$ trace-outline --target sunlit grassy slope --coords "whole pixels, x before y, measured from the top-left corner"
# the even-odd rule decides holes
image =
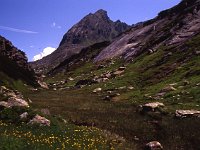
[[[188,149],[192,150],[199,149],[198,143],[200,134],[198,125],[200,121],[195,119],[178,120],[173,117],[176,109],[193,109],[200,110],[200,66],[200,56],[196,53],[200,48],[200,36],[196,36],[181,47],[171,47],[161,46],[154,54],[144,53],[130,62],[124,62],[121,60],[114,60],[104,63],[105,67],[101,69],[97,69],[97,65],[90,61],[82,62],[72,69],[65,73],[61,73],[47,79],[47,83],[53,83],[73,77],[74,81],[69,81],[55,90],[40,91],[35,93],[27,93],[27,96],[31,98],[38,107],[45,108],[49,108],[53,114],[60,114],[69,122],[78,125],[93,126],[110,131],[111,133],[115,133],[127,140],[127,148],[134,149],[142,149],[143,145],[148,142],[154,140],[160,141],[166,149]],[[76,83],[80,80],[87,79],[92,79],[96,74],[97,76],[108,71],[113,71],[121,66],[126,66],[125,72],[121,75],[102,83],[93,84],[90,86],[86,86],[80,89],[73,88]],[[165,103],[165,107],[162,113],[149,113],[145,115],[141,115],[137,110],[139,105],[144,103],[158,101]],[[168,85],[172,84],[176,90],[167,92],[164,96],[155,99],[155,95]],[[102,99],[108,95],[107,91],[111,91],[121,94],[110,101],[106,101]],[[93,89],[102,87],[102,92],[98,93],[92,93]],[[119,90],[116,88],[134,86],[133,91],[127,88]]]

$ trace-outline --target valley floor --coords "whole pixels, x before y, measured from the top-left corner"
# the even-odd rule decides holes
[[[111,102],[102,100],[101,96],[85,92],[85,91],[81,89],[79,90],[55,91],[41,91],[37,93],[28,93],[29,97],[33,100],[37,107],[44,108],[48,108],[53,115],[60,115],[68,121],[66,122],[80,126],[84,126],[95,127],[99,128],[105,131],[105,136],[109,139],[115,140],[123,145],[120,149],[136,149],[134,150],[142,149],[144,145],[150,141],[156,140],[161,142],[165,149],[170,150],[187,149],[194,150],[200,148],[197,143],[200,141],[199,137],[200,133],[199,130],[199,126],[200,120],[192,118],[180,119],[176,119],[173,114],[163,113],[154,113],[142,114],[137,111],[137,106],[126,101],[118,102]]]

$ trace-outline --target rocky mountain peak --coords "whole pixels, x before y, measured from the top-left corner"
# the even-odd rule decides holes
[[[108,16],[106,11],[102,9],[100,9],[93,14],[91,13],[84,17],[81,21],[76,24],[64,35],[63,39],[60,44],[60,46],[65,45],[67,44],[68,46],[71,44],[88,44],[93,43],[92,44],[96,43],[96,39],[98,39],[97,35],[104,36],[99,38],[103,39],[101,40],[102,42],[104,38],[105,39],[108,40],[110,40],[110,32],[112,32],[112,28],[114,27],[114,22],[110,20],[110,19]],[[95,40],[95,42],[91,42],[94,40]],[[108,38],[105,37],[107,36]]]
[[[38,70],[43,70],[47,68],[50,70],[54,68],[60,64],[61,62],[70,57],[81,52],[82,49],[92,45],[96,43],[99,43],[107,41],[111,41],[117,36],[123,32],[130,28],[130,26],[125,23],[118,21],[115,22],[111,20],[108,16],[106,11],[102,9],[101,9],[93,13],[91,13],[87,15],[76,24],[64,35],[62,40],[57,50],[50,55],[46,57],[41,60],[31,63],[32,67]]]

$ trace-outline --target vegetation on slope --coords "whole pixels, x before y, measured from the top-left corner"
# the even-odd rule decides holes
[[[162,46],[155,52],[151,54],[144,53],[138,57],[132,62],[125,63],[121,60],[112,60],[105,63],[103,68],[98,68],[99,64],[95,65],[90,62],[81,63],[84,65],[78,65],[68,72],[58,74],[52,78],[47,78],[47,82],[52,83],[56,83],[64,80],[68,81],[61,85],[57,85],[53,88],[47,91],[40,91],[36,93],[26,93],[35,103],[39,107],[44,108],[48,107],[54,114],[61,114],[67,121],[77,125],[93,126],[110,131],[113,135],[115,133],[125,138],[127,143],[131,143],[130,149],[141,149],[146,142],[157,140],[161,142],[165,149],[198,149],[199,135],[198,129],[199,119],[191,118],[180,120],[173,117],[176,109],[194,109],[199,110],[200,101],[200,86],[199,88],[200,78],[199,73],[200,57],[198,53],[200,42],[200,36],[197,36],[187,42],[184,46],[178,47],[170,47]],[[112,71],[117,69],[121,66],[126,66],[125,72],[121,75],[112,78],[107,81],[94,84],[77,89],[75,86],[78,81],[85,79],[93,79],[94,75],[98,76],[108,71]],[[156,101],[163,102],[166,107],[159,113],[152,113],[142,114],[138,112],[138,105]],[[121,94],[109,100],[104,100],[105,96],[109,95],[108,91]],[[162,90],[169,85],[173,86],[175,90],[168,91],[163,95],[158,95]],[[93,89],[102,87],[102,91],[98,93],[92,93]],[[128,89],[129,85],[135,89]],[[68,80],[68,78],[73,78],[73,80]]]

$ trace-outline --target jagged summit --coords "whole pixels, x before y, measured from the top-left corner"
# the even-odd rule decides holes
[[[107,11],[102,9],[97,10],[94,14],[97,14],[95,15],[100,14],[102,15],[103,14],[107,14]]]
[[[79,22],[70,29],[64,36],[60,44],[60,46],[64,45],[68,46],[72,44],[78,44],[91,45],[95,43],[101,42],[107,40],[111,40],[115,37],[121,32],[125,31],[128,27],[125,23],[119,22],[121,21],[114,22],[109,18],[106,11],[101,9],[99,10],[93,14],[90,13],[90,14],[85,17]],[[122,29],[121,30],[117,30],[119,29],[118,26],[121,26]]]
[[[100,18],[105,19],[109,19],[107,12],[108,11],[102,10],[104,9],[100,9],[94,13],[94,15]]]

